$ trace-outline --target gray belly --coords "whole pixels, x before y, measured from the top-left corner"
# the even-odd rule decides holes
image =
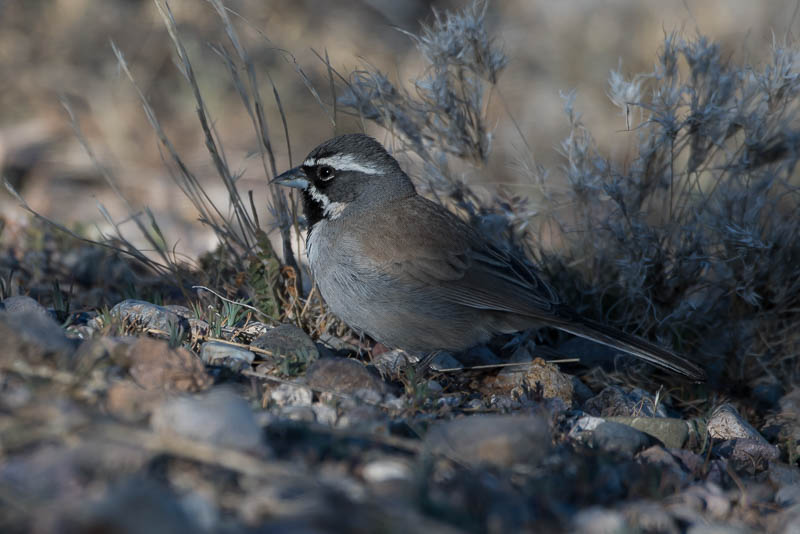
[[[322,239],[328,227],[315,228],[307,243],[308,258],[318,289],[333,313],[354,329],[367,334],[374,339],[389,347],[415,351],[430,351],[440,349],[459,351],[489,339],[496,331],[507,330],[498,325],[492,314],[445,300],[434,288],[416,283],[404,283],[388,278],[377,270],[377,266],[364,261],[362,255],[345,239]]]

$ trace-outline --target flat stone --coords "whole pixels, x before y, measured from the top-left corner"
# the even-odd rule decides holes
[[[275,353],[276,357],[295,355],[302,355],[310,361],[318,358],[318,350],[315,343],[311,339],[304,331],[295,325],[291,324],[282,324],[268,330],[256,338],[251,344],[254,347]]]
[[[380,483],[393,480],[411,480],[412,476],[411,467],[408,462],[394,458],[386,458],[369,462],[362,467],[361,474],[366,481],[372,483]]]
[[[787,506],[800,505],[800,483],[796,483],[791,485],[787,485],[779,489],[775,496],[775,503],[783,507]]]
[[[0,309],[12,313],[25,313],[32,312],[50,316],[49,312],[35,300],[28,296],[11,296],[0,302]]]
[[[388,386],[377,374],[372,372],[364,364],[349,358],[324,358],[316,361],[307,370],[306,379],[309,386],[314,389],[342,394],[355,395],[365,392],[371,392],[381,397],[388,392]]]
[[[269,390],[269,396],[271,403],[279,407],[290,406],[311,406],[313,398],[312,390],[300,384],[277,384]]]
[[[194,397],[184,396],[171,399],[165,402],[155,410],[151,419],[151,424],[154,430],[165,438],[174,435],[219,446],[249,451],[264,451],[263,433],[248,403],[229,389],[219,386],[206,394]]]
[[[669,513],[661,503],[646,501],[637,501],[623,505],[623,513],[627,523],[631,526],[630,530],[636,532],[676,533],[680,532],[675,520]]]
[[[654,445],[643,450],[636,455],[636,459],[644,464],[656,467],[662,474],[662,478],[660,484],[661,489],[666,488],[668,484],[675,489],[683,488],[695,478],[691,467],[686,464],[681,457],[677,456],[671,451],[664,448],[658,445]],[[660,530],[658,529],[648,529],[651,530]]]
[[[706,482],[698,485],[691,485],[670,499],[669,509],[674,515],[688,523],[697,523],[701,518],[705,521],[712,520],[724,520],[728,518],[732,506],[730,498],[726,494],[718,485],[710,482]]]
[[[201,350],[201,360],[208,365],[225,367],[235,372],[239,372],[246,369],[250,369],[255,357],[254,353],[244,348],[235,346],[219,341],[210,341],[203,344]]]
[[[621,512],[613,510],[604,509],[599,507],[593,507],[578,511],[573,520],[570,532],[577,534],[598,534],[621,533],[628,532],[628,527]]]
[[[312,406],[315,416],[317,422],[321,424],[333,427],[337,423],[338,415],[336,409],[328,404],[318,403],[314,403]]]
[[[722,523],[712,524],[704,523],[697,523],[692,525],[686,530],[686,534],[752,534],[753,532],[749,527],[733,525]]]
[[[769,465],[770,466],[768,475],[770,483],[778,487],[800,483],[800,469],[796,466],[776,462]]]
[[[752,474],[767,469],[770,462],[777,460],[780,456],[780,452],[778,448],[764,440],[739,438],[724,441],[715,445],[712,450],[719,456],[727,459],[732,462],[734,467],[738,470],[748,472]]]
[[[110,310],[110,314],[132,324],[136,324],[145,329],[153,329],[167,332],[176,327],[182,327],[185,333],[190,331],[190,327],[188,322],[184,317],[165,307],[154,304],[144,301],[132,299],[128,299],[118,303]]]
[[[176,534],[199,531],[199,526],[187,515],[176,494],[160,484],[145,478],[132,477],[123,483],[115,485],[103,499],[96,503],[83,502],[66,510],[63,516],[58,519],[51,532],[127,532],[157,532],[167,534]]]
[[[657,439],[669,448],[680,448],[690,444],[694,444],[702,439],[698,434],[697,429],[693,421],[685,421],[680,419],[656,417],[607,417],[606,420],[625,424],[643,432]]]
[[[638,388],[633,388],[629,393],[616,386],[607,386],[599,393],[584,403],[583,410],[592,415],[603,417],[619,416],[648,417],[667,417],[666,411],[663,405],[655,406],[655,400],[652,395]]]
[[[280,417],[293,421],[312,423],[316,422],[316,415],[313,409],[309,406],[294,405],[296,406],[285,406],[280,409],[279,413]]]
[[[588,442],[591,447],[608,453],[622,456],[627,458],[631,458],[638,452],[657,443],[656,439],[634,428],[624,424],[607,421],[602,423],[592,432],[591,437]]]
[[[424,444],[427,454],[439,455],[473,466],[485,464],[499,467],[508,468],[515,464],[537,465],[549,451],[551,446],[551,436],[546,419],[536,416],[510,415],[495,415],[474,415],[435,424],[425,435]]]
[[[212,379],[206,372],[205,367],[199,357],[182,347],[171,349],[166,341],[149,338],[141,337],[132,345],[127,353],[125,362],[133,379],[143,388],[170,391],[190,392],[203,390],[211,385]]]
[[[707,424],[707,431],[711,438],[725,440],[740,438],[755,440],[764,443],[768,443],[764,437],[739,414],[735,407],[729,404],[723,404],[714,410]]]
[[[584,444],[588,444],[592,433],[595,431],[598,426],[605,422],[605,419],[587,415],[580,415],[572,420],[568,436],[570,440]]]
[[[146,419],[164,400],[167,393],[162,391],[147,390],[130,380],[122,380],[113,383],[106,393],[106,407],[111,414],[126,421],[137,422]]]
[[[345,428],[354,429],[365,433],[378,432],[386,426],[387,422],[387,418],[380,408],[371,404],[366,404],[362,403],[348,406],[344,408],[340,408],[341,413],[336,420],[336,428]]]
[[[319,350],[311,338],[300,328],[292,324],[281,324],[264,332],[251,342],[251,347],[267,351],[266,355],[258,354],[263,358],[271,358],[280,363],[286,374],[295,375],[304,372],[310,364],[319,359]]]
[[[36,311],[27,310],[18,312],[0,311],[0,341],[3,345],[3,349],[0,353],[0,359],[6,366],[15,361],[22,361],[32,364],[52,363],[55,361],[62,364],[66,364],[77,348],[79,341],[68,338],[61,327],[47,314]]]

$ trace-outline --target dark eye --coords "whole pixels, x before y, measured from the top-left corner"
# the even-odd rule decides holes
[[[333,168],[327,165],[323,165],[318,168],[318,176],[320,180],[326,181],[330,180],[334,177],[335,173]]]

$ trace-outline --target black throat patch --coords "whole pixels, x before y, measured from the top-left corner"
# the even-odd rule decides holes
[[[304,211],[308,226],[309,235],[314,225],[316,224],[324,218],[324,207],[322,202],[312,196],[308,189],[302,191]]]

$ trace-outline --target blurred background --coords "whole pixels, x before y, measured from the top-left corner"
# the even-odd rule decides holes
[[[60,98],[68,100],[100,162],[111,171],[121,190],[136,209],[150,206],[170,244],[190,258],[215,246],[215,236],[197,221],[197,213],[173,184],[163,166],[155,136],[132,85],[119,68],[109,43],[116,43],[174,145],[219,205],[224,206],[227,195],[206,152],[190,89],[174,62],[174,50],[156,7],[148,0],[0,0],[0,170],[36,211],[92,236],[95,226],[106,229],[98,205],[104,206],[115,220],[123,221],[128,213],[76,140]],[[626,76],[650,70],[665,34],[674,31],[689,38],[700,32],[719,43],[726,56],[755,64],[769,52],[772,40],[798,34],[797,0],[679,0],[605,1],[508,0],[491,2],[487,17],[491,31],[511,59],[489,101],[495,136],[492,155],[486,167],[466,173],[463,179],[472,184],[519,184],[518,162],[527,152],[511,116],[526,137],[536,161],[548,169],[561,164],[558,145],[568,129],[560,93],[577,89],[576,107],[603,152],[623,160],[636,132],[626,131],[626,119],[607,97],[609,71],[619,68]],[[326,68],[315,53],[328,54],[333,67],[344,74],[368,65],[386,73],[394,83],[410,87],[410,80],[422,74],[424,63],[406,32],[419,32],[419,21],[433,21],[433,11],[462,7],[460,1],[388,0],[275,0],[258,2],[229,0],[226,4],[257,67],[279,170],[290,166],[280,118],[267,76],[273,80],[286,112],[294,164],[317,144],[335,134],[361,130],[357,120],[340,120],[335,128],[296,70],[302,68],[327,103],[332,102]],[[223,62],[208,44],[226,43],[224,30],[211,6],[201,0],[173,0],[170,4],[231,167],[241,172],[240,188],[264,195],[266,178],[257,154],[257,138]],[[27,217],[11,196],[3,192],[0,199],[7,224]]]

